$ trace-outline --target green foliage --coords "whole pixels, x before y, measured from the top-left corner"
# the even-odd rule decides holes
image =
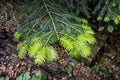
[[[119,75],[120,77],[120,71],[114,71],[113,74],[115,75]]]
[[[47,79],[47,75],[42,75],[40,71],[35,72],[37,73],[32,77],[32,80],[46,80]]]
[[[91,17],[90,12],[89,13],[90,9],[88,5],[90,1],[91,3],[91,0],[55,0],[57,1],[62,4],[63,4],[64,7],[66,7],[66,8],[69,12],[74,13],[77,15],[80,15],[82,13],[83,16],[89,18]],[[65,6],[65,5],[66,5],[67,6]]]
[[[106,22],[111,21],[112,21],[116,24],[118,24],[120,21],[120,10],[119,5],[120,7],[120,1],[118,0],[110,0],[112,1],[108,0],[99,0],[98,4],[96,5],[94,10],[93,13],[93,14],[97,14],[98,11],[98,16],[97,20],[101,21],[102,20]]]
[[[118,53],[115,58],[114,61],[114,63],[118,66],[120,66],[120,53]]]
[[[73,69],[72,66],[76,64],[77,63],[76,59],[72,58],[74,57],[69,56],[68,58],[70,63],[71,61],[72,65],[66,62],[59,66],[59,68],[63,70],[69,74],[71,77]]]
[[[106,71],[106,69],[103,65],[97,64],[99,65],[95,65],[94,68],[96,72],[102,71]]]
[[[116,79],[112,76],[118,76],[120,79],[120,71],[116,70],[115,70],[111,72],[110,70],[106,70],[108,69],[103,66],[105,65],[98,64],[94,66],[93,69],[98,73],[100,71],[104,73],[106,77],[106,80],[112,80]],[[112,65],[109,65],[110,68],[112,68]],[[117,77],[117,79],[118,79],[118,78]]]
[[[58,67],[62,69],[63,69],[70,75],[72,75],[72,66],[67,64],[66,66],[66,63],[65,63],[60,66]]]
[[[87,18],[90,18],[94,16],[97,16],[97,20],[100,21],[102,20],[106,22],[111,21],[112,21],[116,24],[118,24],[120,21],[120,1],[118,0],[61,0],[63,1],[59,0],[55,0],[62,4],[64,4],[63,7],[64,5],[68,11],[69,10],[71,11],[69,12],[76,13],[74,14],[78,15],[82,14],[83,17],[83,15]],[[65,6],[66,4],[68,6]],[[72,5],[69,5],[70,4]]]
[[[107,27],[110,23],[112,26],[114,22],[114,27],[113,25],[114,29],[116,24],[117,26],[120,22],[120,0],[61,0],[63,1],[59,0],[55,0],[64,5],[65,6],[67,10],[71,12],[71,13],[75,13],[77,15],[88,19],[91,20],[98,22],[105,22],[105,24],[99,25],[101,26],[105,26],[106,23],[106,25]],[[107,30],[110,32],[112,31]],[[70,4],[72,5],[69,5]]]
[[[69,53],[71,56],[78,57],[79,55],[83,57],[87,57],[90,55],[91,51],[89,46],[90,44],[94,44],[96,42],[94,36],[93,38],[94,32],[88,24],[88,22],[85,18],[90,19],[94,17],[97,18],[98,21],[103,21],[107,23],[111,21],[112,21],[117,25],[119,24],[120,20],[120,1],[118,0],[98,0],[100,1],[94,0],[47,0],[42,0],[40,1],[36,0],[34,1],[29,1],[29,3],[25,1],[24,2],[22,10],[24,14],[21,16],[25,18],[23,19],[21,23],[17,30],[17,32],[13,35],[18,39],[22,39],[23,41],[18,44],[18,49],[19,57],[22,58],[26,52],[31,56],[34,57],[36,63],[42,63],[46,60],[52,61],[53,60],[57,58],[57,53],[51,45],[55,43],[55,42],[59,40],[61,45],[62,46],[68,50],[69,50]],[[111,25],[113,24],[108,24],[110,25],[106,25],[109,32],[113,32],[114,30],[114,26]],[[101,31],[105,28],[101,27],[97,30]],[[80,16],[85,17],[81,19],[77,16]],[[92,4],[92,8],[91,6]]]
[[[98,29],[98,31],[103,31],[104,29],[103,25],[102,27],[101,25]]]
[[[30,72],[26,72],[25,74],[22,74],[15,79],[17,80],[30,80],[28,79],[35,80],[46,80],[47,78],[47,76],[46,75],[42,75],[40,71],[36,71],[35,76],[34,74],[31,78],[30,76]]]
[[[69,65],[65,67],[65,71],[70,75],[72,75],[72,67]]]
[[[37,71],[35,75],[35,76],[32,77],[32,80],[39,80],[40,79],[42,75],[40,71]]]
[[[110,33],[114,31],[114,27],[112,25],[108,25],[107,29]]]
[[[42,63],[46,60],[51,61],[56,59],[57,57],[57,53],[52,46],[56,41],[60,41],[61,46],[62,46],[71,52],[69,54],[74,57],[82,56],[83,57],[87,57],[91,54],[91,50],[89,46],[90,45],[95,43],[96,41],[94,37],[94,32],[90,26],[89,27],[88,22],[85,18],[81,19],[74,14],[67,11],[66,9],[56,2],[51,0],[42,0],[40,1],[36,0],[34,1],[33,1],[29,4],[25,2],[23,10],[24,15],[22,15],[26,17],[26,19],[22,21],[16,32],[14,35],[17,39],[21,39],[24,40],[20,42],[17,47],[18,51],[18,54],[20,58],[24,57],[25,53],[27,53],[34,58],[36,63]]]
[[[104,22],[106,23],[101,26],[107,26],[107,28],[108,32],[112,33],[117,25],[120,23],[120,0],[99,0],[96,6],[94,8],[94,12],[93,10],[92,14],[97,16],[97,20],[103,22]],[[114,26],[113,24],[114,22]]]
[[[16,80],[27,80],[31,77],[29,75],[31,74],[28,72],[27,71],[24,75],[20,75],[19,78],[18,76]]]
[[[9,80],[9,78],[7,77],[0,77],[0,80]]]

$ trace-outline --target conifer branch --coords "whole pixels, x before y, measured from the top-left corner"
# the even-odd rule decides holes
[[[58,39],[59,39],[59,38],[56,28],[53,18],[45,2],[45,0],[43,0],[45,7],[51,19],[54,29],[55,32]]]

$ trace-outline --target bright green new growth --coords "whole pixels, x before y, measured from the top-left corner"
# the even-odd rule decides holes
[[[68,12],[62,7],[54,1],[48,0],[39,0],[41,1],[36,0],[29,4],[24,4],[26,5],[26,9],[24,6],[23,10],[25,15],[23,16],[26,16],[26,20],[24,20],[22,24],[18,27],[16,34],[15,32],[15,37],[18,38],[23,39],[23,41],[19,43],[17,47],[18,51],[18,54],[20,58],[24,57],[24,54],[27,53],[32,57],[34,58],[36,63],[42,63],[46,60],[51,61],[56,59],[57,57],[57,53],[51,44],[55,43],[56,41],[60,41],[61,46],[62,46],[68,50],[70,55],[74,57],[82,56],[83,57],[87,57],[91,54],[91,50],[89,46],[90,44],[94,44],[96,41],[94,37],[94,33],[90,26],[88,25],[88,21],[84,19],[81,19],[75,15]]]

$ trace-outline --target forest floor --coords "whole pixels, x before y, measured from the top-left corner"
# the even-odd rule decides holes
[[[3,80],[1,77],[9,77],[10,79],[11,80],[16,80],[17,77],[21,75],[27,73],[25,72],[30,72],[30,77],[32,77],[36,72],[40,70],[45,79],[43,80],[120,80],[120,42],[120,29],[118,29],[112,33],[100,32],[99,33],[103,34],[108,37],[107,38],[104,42],[104,44],[97,53],[97,54],[92,62],[89,66],[85,65],[82,61],[71,58],[73,57],[68,56],[68,52],[58,44],[55,44],[54,47],[58,52],[59,56],[58,60],[51,62],[46,62],[43,64],[34,64],[33,58],[30,57],[26,55],[23,59],[20,59],[17,55],[17,51],[16,46],[19,41],[14,38],[13,36],[13,32],[11,31],[6,31],[6,29],[4,29],[0,28],[0,75],[0,80]],[[13,30],[12,28],[11,30]],[[97,30],[96,32],[98,32]],[[99,37],[101,37],[100,35]]]

